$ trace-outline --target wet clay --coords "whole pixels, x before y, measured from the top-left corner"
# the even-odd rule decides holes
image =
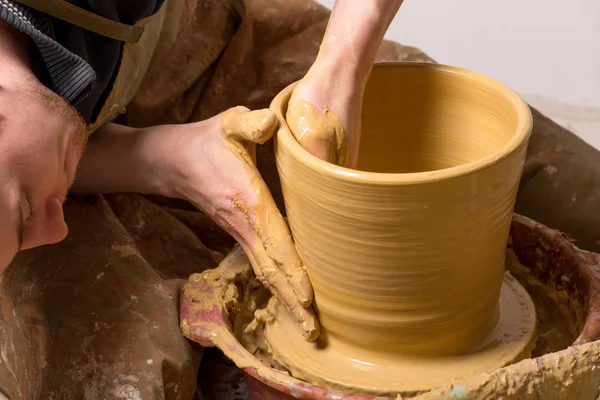
[[[318,149],[324,151],[324,154],[319,154],[320,158],[341,166],[348,166],[350,159],[350,149],[347,136],[338,117],[326,107],[321,115],[313,105],[304,100],[298,100],[295,104],[287,109],[286,118],[290,130],[298,142],[306,149]]]
[[[272,296],[256,279],[249,259],[241,247],[236,246],[233,251],[226,256],[217,268],[192,275],[182,291],[181,296],[182,308],[180,326],[183,335],[207,347],[214,346],[220,348],[240,369],[253,368],[264,378],[283,384],[290,384],[295,381],[288,373],[273,369],[262,362],[253,355],[259,346],[264,346],[264,341],[257,336],[250,342],[246,342],[251,352],[245,349],[233,334],[234,330],[241,339],[245,327],[254,317],[254,312]]]
[[[521,284],[529,294],[535,306],[537,323],[536,335],[537,339],[531,357],[537,357],[562,350],[574,343],[583,325],[584,311],[579,303],[573,300],[564,289],[550,288],[548,284],[542,282],[520,263],[514,251],[507,249],[505,267]]]
[[[312,289],[302,263],[295,250],[289,229],[275,204],[267,187],[255,166],[255,144],[262,144],[271,138],[277,124],[276,118],[270,110],[249,111],[246,107],[235,107],[225,112],[222,117],[221,126],[225,142],[232,151],[242,162],[255,196],[254,205],[249,207],[239,195],[231,200],[233,208],[243,213],[254,232],[250,237],[259,239],[253,241],[243,240],[248,257],[255,268],[258,279],[277,296],[288,309],[293,311],[293,316],[307,340],[315,340],[319,334],[319,325],[311,307],[312,297]]]

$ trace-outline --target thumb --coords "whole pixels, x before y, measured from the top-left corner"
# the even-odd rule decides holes
[[[272,137],[278,124],[276,116],[270,109],[265,109],[250,111],[247,107],[239,106],[227,110],[223,115],[221,123],[224,135],[227,139],[253,143],[258,144],[263,144]]]

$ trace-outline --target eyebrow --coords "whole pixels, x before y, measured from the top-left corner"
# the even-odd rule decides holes
[[[20,203],[18,207],[19,217],[17,229],[18,241],[18,248],[20,251],[23,245],[24,227],[23,213],[22,206]]]

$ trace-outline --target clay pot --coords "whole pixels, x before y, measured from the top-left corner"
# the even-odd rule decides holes
[[[532,122],[530,109],[515,92],[490,78],[462,69],[435,64],[392,63],[375,65],[366,88],[362,118],[362,134],[358,170],[347,169],[317,159],[299,145],[285,124],[284,116],[294,85],[289,86],[276,97],[271,106],[282,122],[276,136],[275,151],[291,231],[314,288],[316,310],[325,333],[371,349],[420,353],[447,354],[464,352],[476,346],[495,326],[500,289],[503,281],[506,243]]]

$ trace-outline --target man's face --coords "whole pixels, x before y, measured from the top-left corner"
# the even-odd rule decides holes
[[[38,85],[33,85],[18,91],[0,87],[0,273],[8,266],[18,251],[43,245],[56,243],[64,239],[67,233],[62,208],[68,189],[74,179],[76,169],[85,145],[86,134],[85,125],[75,111],[59,97],[45,88]]]

